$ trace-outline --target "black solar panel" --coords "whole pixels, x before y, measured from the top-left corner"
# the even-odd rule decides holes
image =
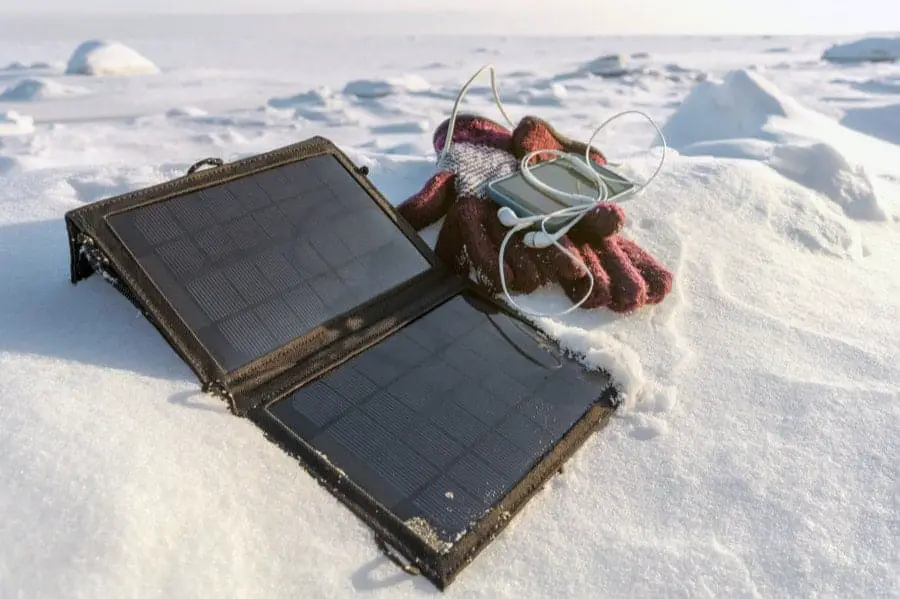
[[[440,265],[421,238],[397,216],[363,173],[326,138],[311,138],[297,144],[86,205],[65,214],[73,283],[99,272],[139,308],[198,375],[207,390],[225,399],[235,415],[248,416],[371,527],[388,556],[402,555],[442,589],[506,526],[527,501],[614,409],[615,391],[605,373],[590,372],[539,339],[535,330],[503,314],[504,306],[467,289],[469,282]]]
[[[609,379],[551,351],[504,316],[489,316],[458,295],[376,345],[267,408],[278,421],[393,514],[439,549],[448,547],[493,508],[607,391]]]
[[[110,216],[108,222],[141,267],[210,354],[223,369],[229,372],[265,355],[343,313],[430,268],[430,264],[333,155],[325,154],[271,169],[205,189]]]

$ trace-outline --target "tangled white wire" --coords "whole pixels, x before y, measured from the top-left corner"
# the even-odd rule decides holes
[[[599,203],[608,201],[609,188],[605,182],[606,177],[593,167],[590,155],[595,137],[612,121],[630,114],[636,114],[645,118],[655,130],[662,142],[662,151],[659,163],[649,178],[626,193],[616,197],[617,202],[639,195],[657,176],[663,167],[667,150],[665,138],[658,124],[646,113],[636,110],[628,110],[610,116],[596,128],[586,144],[582,163],[580,156],[553,149],[541,149],[532,151],[520,160],[520,172],[528,183],[552,196],[576,202],[576,204],[547,214],[522,218],[506,207],[500,209],[498,216],[504,225],[510,227],[499,248],[500,280],[505,297],[518,311],[536,316],[550,317],[565,315],[579,308],[591,295],[596,281],[584,261],[560,243],[560,239]],[[580,301],[563,311],[554,313],[546,313],[529,310],[516,303],[509,293],[504,275],[503,258],[506,246],[515,233],[531,228],[539,222],[541,231],[527,233],[524,241],[529,247],[544,248],[553,245],[579,265],[589,278],[589,287]],[[571,164],[574,169],[594,182],[598,190],[596,197],[563,192],[540,181],[531,173],[530,160],[541,154],[551,154]],[[507,114],[500,99],[493,65],[487,64],[480,68],[461,88],[451,113],[443,148],[436,161],[440,165],[450,147],[455,124],[462,100],[471,85],[486,68],[490,70],[492,95],[496,105],[509,126],[514,129],[516,126]],[[547,222],[567,219],[567,223],[551,234],[547,229]]]

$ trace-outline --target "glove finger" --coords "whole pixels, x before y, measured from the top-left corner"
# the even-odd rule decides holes
[[[537,117],[531,116],[525,116],[513,132],[512,141],[513,153],[520,159],[532,151],[545,150],[559,150],[583,156],[588,145],[573,140],[564,136],[557,131],[547,122]],[[595,148],[591,148],[589,155],[594,162],[601,165],[607,163],[604,155]],[[536,162],[541,162],[555,157],[552,153],[540,153],[535,156]]]
[[[572,280],[586,276],[584,270],[577,260],[573,260],[573,258],[555,246],[551,246],[541,251],[544,257],[545,263],[552,273],[551,280],[565,279]],[[578,245],[567,235],[562,237],[558,240],[559,244],[583,262],[585,259]]]
[[[577,243],[595,243],[602,239],[618,233],[624,225],[625,221],[624,211],[618,204],[605,202],[598,205],[583,216],[579,222],[568,232]]]
[[[513,270],[513,282],[506,281],[509,289],[518,293],[530,293],[550,281],[539,268],[536,262],[536,251],[524,245],[524,232],[519,232],[510,238],[505,247],[503,259],[504,265]],[[488,235],[491,239],[499,259],[499,249],[509,230],[498,219],[495,206],[490,205],[485,212],[486,221],[485,225]]]
[[[579,270],[579,276],[569,279],[561,278],[560,283],[567,295],[573,303],[581,302],[590,289],[590,293],[580,307],[584,309],[593,309],[608,305],[612,299],[611,284],[610,278],[596,252],[588,245],[584,245],[579,248],[579,253],[593,278],[593,286],[591,290],[591,279],[583,270]]]
[[[438,258],[460,276],[468,277],[470,269],[464,249],[464,233],[457,204],[453,204],[449,210],[439,232],[435,246],[435,253]]]
[[[619,239],[619,245],[640,273],[648,287],[647,304],[658,304],[668,295],[672,288],[673,282],[673,274],[655,258],[633,241],[624,237]]]
[[[421,190],[406,200],[398,206],[398,212],[414,229],[418,231],[436,222],[447,213],[454,200],[453,185],[454,176],[451,172],[442,171],[433,175],[426,183]]]
[[[463,238],[470,262],[475,271],[479,281],[493,293],[502,290],[500,278],[500,268],[502,267],[507,286],[511,289],[515,282],[515,274],[508,265],[499,263],[498,251],[489,235],[485,224],[490,216],[490,210],[489,203],[477,198],[465,197],[459,199],[456,204],[459,214],[459,220],[463,234]]]
[[[598,253],[599,258],[611,281],[612,298],[609,306],[614,312],[627,313],[637,310],[647,302],[648,296],[648,285],[619,243],[622,238],[618,236],[614,236],[602,240]]]

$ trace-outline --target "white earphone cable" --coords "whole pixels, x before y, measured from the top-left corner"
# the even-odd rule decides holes
[[[503,239],[499,249],[500,281],[503,292],[508,302],[521,312],[542,317],[562,316],[576,310],[587,301],[593,291],[596,280],[583,260],[560,243],[559,239],[565,235],[588,213],[600,203],[608,201],[609,193],[606,177],[593,167],[590,155],[595,137],[613,121],[625,115],[636,114],[645,118],[655,130],[662,142],[662,153],[658,164],[647,181],[616,197],[615,201],[620,202],[642,193],[657,176],[664,166],[667,150],[665,138],[658,124],[646,113],[636,110],[627,110],[613,115],[601,123],[594,131],[585,146],[584,162],[573,154],[551,149],[536,150],[524,156],[520,162],[520,171],[524,179],[537,189],[558,199],[577,202],[575,205],[539,216],[518,218],[510,208],[501,208],[498,217],[505,211],[509,211],[502,220],[510,229]],[[525,243],[531,247],[542,248],[552,245],[569,257],[586,273],[589,279],[588,290],[580,300],[567,309],[556,313],[542,313],[523,308],[511,297],[506,284],[503,258],[507,244],[514,234],[532,226],[540,221],[542,238],[535,232],[526,233]],[[555,154],[559,159],[570,163],[575,170],[594,182],[598,191],[596,197],[567,193],[541,182],[532,173],[528,162],[538,154]],[[483,71],[490,69],[492,95],[496,105],[510,127],[516,126],[506,112],[500,99],[493,65],[487,64],[480,68],[461,88],[454,105],[448,124],[445,141],[437,161],[439,165],[450,148],[455,124],[462,100],[472,84]],[[568,222],[553,233],[547,231],[547,222],[558,219],[571,218]]]
[[[458,94],[451,113],[444,143],[440,154],[437,159],[438,164],[441,162],[451,146],[454,129],[462,101],[468,90],[480,74],[486,70],[490,69],[491,86],[492,94],[496,105],[507,123],[510,127],[515,128],[515,124],[507,114],[500,99],[496,81],[495,70],[492,64],[486,64],[477,71],[463,86]]]

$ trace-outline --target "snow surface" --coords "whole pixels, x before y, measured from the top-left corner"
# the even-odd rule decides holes
[[[25,102],[37,100],[57,99],[69,97],[85,95],[89,93],[87,89],[82,87],[63,84],[55,81],[42,78],[26,78],[0,92],[0,101],[13,102]]]
[[[155,74],[159,72],[158,67],[135,50],[117,41],[95,40],[89,40],[79,45],[70,57],[66,67],[66,73],[74,75],[106,76]]]
[[[34,119],[30,116],[21,114],[12,110],[0,113],[0,136],[9,135],[23,135],[34,131]]]
[[[94,34],[139,45],[167,68],[155,77],[92,80],[90,97],[28,102],[34,124],[0,140],[0,474],[0,597],[421,597],[439,594],[424,580],[403,575],[376,549],[370,532],[249,422],[231,416],[219,401],[201,395],[192,372],[130,304],[97,278],[71,287],[63,212],[91,201],[179,176],[194,161],[210,155],[232,160],[322,133],[342,146],[395,204],[417,190],[432,172],[431,128],[446,117],[459,86],[488,59],[496,65],[511,117],[539,113],[568,135],[585,138],[606,116],[639,107],[664,124],[674,148],[662,173],[645,195],[625,206],[629,221],[625,232],[675,270],[675,291],[662,305],[623,318],[601,310],[538,321],[545,330],[612,372],[628,399],[624,406],[445,593],[452,597],[900,597],[900,278],[896,264],[900,249],[900,147],[869,134],[893,99],[859,88],[859,82],[897,82],[900,66],[864,63],[853,71],[817,60],[833,40],[814,38],[636,38],[356,35],[344,19],[331,30],[301,17],[139,19],[90,22]],[[85,24],[0,23],[0,64],[58,61]],[[596,141],[614,159],[647,174],[655,164],[652,133],[638,118],[618,121]],[[577,74],[578,67],[600,54],[642,55],[648,70],[613,79]],[[354,81],[392,82],[427,79],[428,90],[393,85],[389,94],[344,94]],[[517,301],[551,311],[567,305],[559,289],[549,288]],[[499,119],[483,80],[467,99],[466,108]],[[565,73],[565,95],[536,106],[514,99],[551,94]],[[708,82],[653,76],[677,68],[708,75]],[[872,126],[865,133],[847,113],[865,108]],[[67,85],[70,78],[50,74],[45,79]],[[0,101],[0,114],[22,107]],[[19,78],[3,72],[4,89]]]
[[[835,44],[824,52],[822,58],[828,61],[839,63],[850,63],[892,61],[900,60],[900,37],[881,37],[868,37],[840,44]]]

